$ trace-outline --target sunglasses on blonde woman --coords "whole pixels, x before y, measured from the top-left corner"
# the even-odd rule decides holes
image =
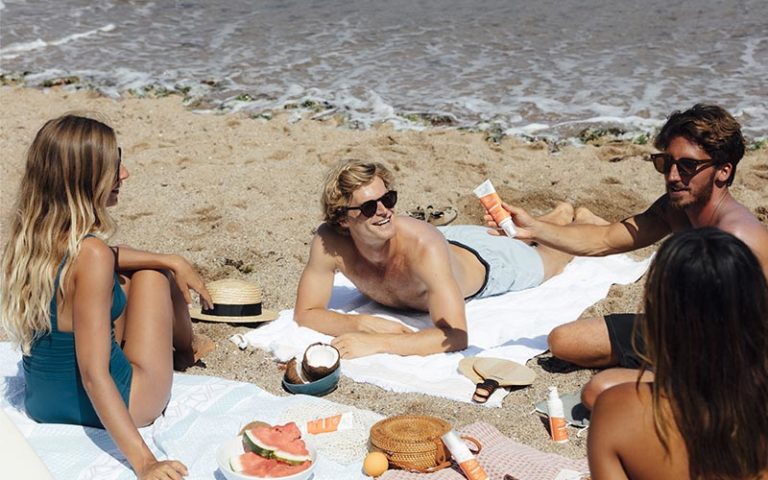
[[[390,209],[396,205],[397,199],[397,192],[393,190],[390,190],[378,199],[373,200],[369,200],[356,207],[342,207],[343,212],[347,212],[353,210],[359,210],[365,216],[370,218],[374,216],[378,208],[378,203],[381,202],[384,207]]]
[[[118,147],[118,159],[117,166],[116,181],[119,181],[120,177],[120,173],[122,162],[122,151],[121,147]]]
[[[711,159],[699,160],[687,158],[682,158],[675,160],[669,153],[658,153],[650,155],[650,159],[653,163],[656,170],[660,173],[667,174],[671,171],[672,165],[675,165],[680,175],[686,177],[692,177],[707,168],[714,165],[714,161]]]

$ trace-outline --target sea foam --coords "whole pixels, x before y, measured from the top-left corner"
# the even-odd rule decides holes
[[[41,49],[50,46],[60,46],[77,40],[82,38],[86,38],[101,32],[109,32],[115,30],[115,25],[110,23],[102,27],[84,32],[71,34],[52,41],[45,41],[39,38],[33,41],[12,44],[0,49],[0,59],[8,60],[16,58],[23,53]]]

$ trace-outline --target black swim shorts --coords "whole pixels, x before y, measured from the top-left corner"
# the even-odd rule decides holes
[[[633,327],[636,319],[640,314],[634,314],[627,313],[623,314],[609,314],[604,317],[608,330],[611,347],[612,351],[618,359],[618,366],[625,368],[639,369],[642,362],[638,354],[632,347],[632,338],[635,334],[635,341],[637,348],[643,351],[645,347],[643,338],[638,328],[637,332]]]

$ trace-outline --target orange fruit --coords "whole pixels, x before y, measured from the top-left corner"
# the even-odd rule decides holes
[[[382,452],[370,452],[365,458],[363,464],[363,472],[367,475],[373,477],[377,477],[383,474],[388,469],[389,465],[387,457]]]

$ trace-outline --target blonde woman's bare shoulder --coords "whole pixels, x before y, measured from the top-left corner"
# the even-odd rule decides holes
[[[89,268],[105,265],[114,266],[115,258],[114,253],[110,247],[101,239],[94,237],[87,237],[82,242],[79,254],[75,260],[75,267],[83,266]]]

